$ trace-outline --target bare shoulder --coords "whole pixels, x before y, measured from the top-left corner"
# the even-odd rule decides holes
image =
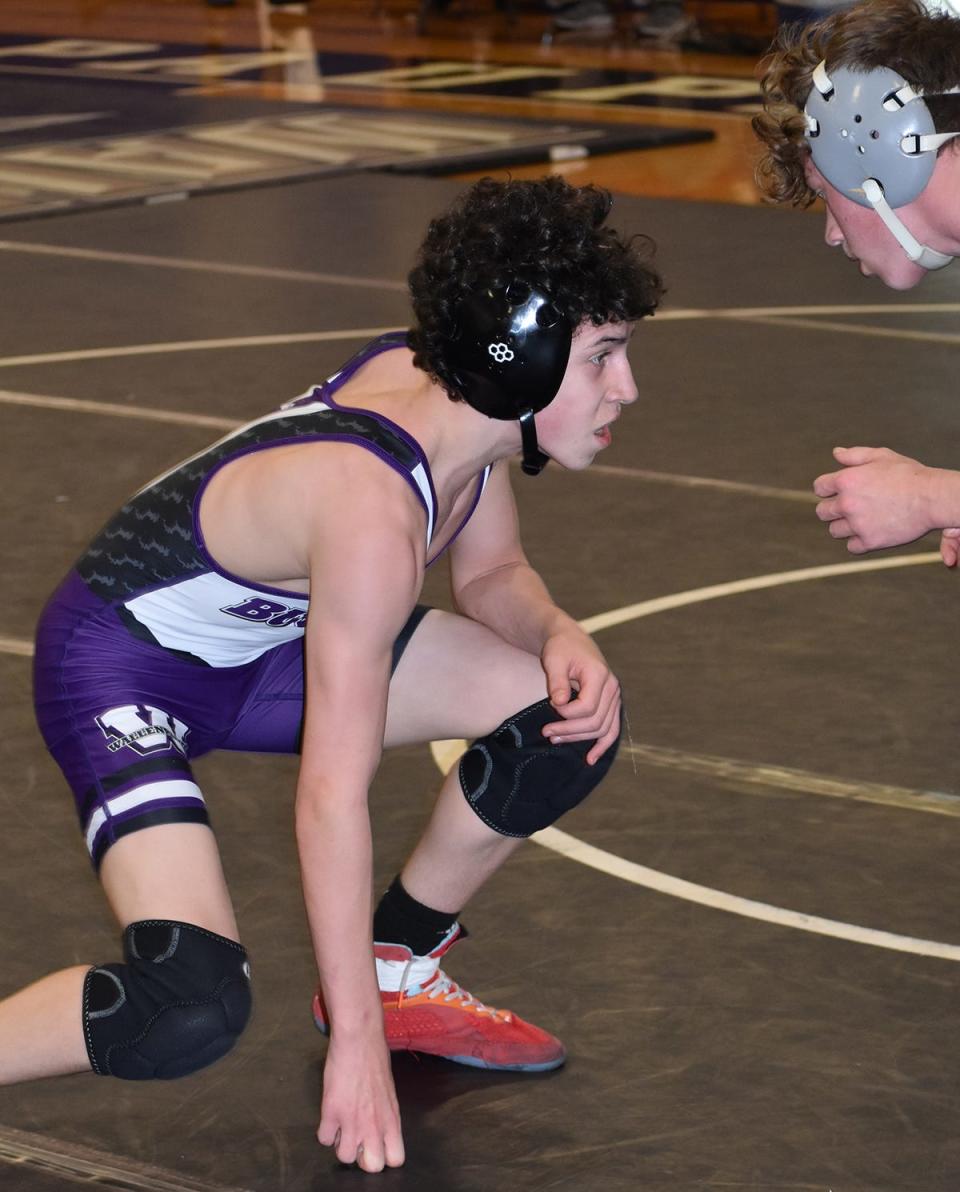
[[[303,568],[309,579],[312,614],[308,622],[307,649],[312,674],[318,665],[324,674],[349,660],[352,668],[362,659],[380,658],[391,646],[413,607],[423,580],[426,552],[425,515],[407,480],[366,451],[356,451],[355,456],[342,454],[320,481],[306,475],[299,490],[304,510],[299,548],[303,551]]]
[[[423,506],[409,480],[375,452],[355,444],[335,442],[313,443],[295,445],[285,467],[287,474],[284,482],[289,488],[293,498],[304,503],[302,508],[306,518],[326,520],[332,515],[344,522],[362,521],[371,514],[386,518],[392,525],[408,524],[422,535],[424,526]]]
[[[207,549],[221,566],[249,580],[296,587],[307,581],[319,553],[338,554],[348,550],[354,556],[374,542],[395,543],[397,549],[421,558],[425,550],[426,514],[408,480],[373,452],[353,444],[330,441],[286,444],[238,458],[216,475],[203,498],[199,517]]]
[[[310,572],[314,572],[322,556],[334,555],[342,568],[347,557],[377,570],[403,558],[422,571],[426,550],[426,512],[408,479],[369,450],[346,444],[310,444],[300,454],[292,470],[290,501],[299,512],[302,544]]]

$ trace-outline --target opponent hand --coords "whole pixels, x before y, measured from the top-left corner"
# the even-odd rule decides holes
[[[563,719],[545,726],[543,733],[554,744],[590,740],[597,741],[585,757],[588,764],[593,765],[618,738],[620,729],[621,696],[619,684],[593,640],[575,625],[566,628],[548,638],[541,653],[541,661],[547,680],[549,700]]]
[[[936,526],[932,518],[932,486],[937,470],[885,448],[858,447],[848,448],[834,448],[833,457],[843,465],[843,470],[819,476],[814,483],[814,492],[821,499],[816,508],[817,518],[828,523],[831,537],[847,539],[848,552],[855,554],[906,544],[920,537]]]
[[[321,1118],[317,1136],[321,1145],[333,1147],[337,1158],[344,1164],[356,1164],[365,1172],[380,1172],[385,1167],[400,1167],[405,1159],[398,1105],[390,1069],[389,1054],[383,1037],[337,1046],[335,1031],[331,1038],[324,1069]]]
[[[940,555],[945,565],[952,568],[957,566],[958,561],[960,561],[960,528],[953,527],[942,530],[940,545]]]

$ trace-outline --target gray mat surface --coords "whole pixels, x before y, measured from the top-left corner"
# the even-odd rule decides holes
[[[603,872],[530,843],[480,894],[465,915],[472,936],[450,956],[450,974],[492,1005],[506,1005],[558,1032],[571,1049],[568,1067],[543,1079],[489,1074],[404,1056],[394,1061],[410,1161],[382,1179],[393,1189],[462,1192],[685,1192],[720,1189],[954,1192],[960,1181],[956,960],[895,950],[733,913]],[[381,176],[340,178],[162,206],[99,211],[6,227],[0,259],[17,304],[0,326],[0,466],[4,561],[0,654],[4,905],[8,908],[4,993],[58,965],[114,956],[117,936],[86,863],[62,780],[40,743],[29,706],[29,660],[11,647],[27,642],[44,595],[124,495],[218,433],[176,417],[248,418],[306,389],[351,353],[361,330],[404,324],[403,279],[424,223],[459,189],[450,182]],[[958,576],[926,564],[743,592],[628,621],[596,634],[625,688],[632,736],[603,790],[560,825],[572,836],[625,862],[740,899],[958,948],[957,816],[858,798],[876,788],[960,795],[953,640]],[[836,442],[886,443],[938,464],[957,463],[960,439],[950,312],[960,308],[960,276],[949,269],[910,295],[887,294],[822,245],[815,216],[619,198],[618,221],[655,237],[670,293],[663,312],[639,328],[630,351],[642,396],[618,424],[614,444],[589,472],[515,480],[527,547],[558,600],[578,618],[711,585],[848,561],[813,516],[807,490]],[[256,976],[256,1018],[239,1048],[219,1066],[179,1084],[135,1086],[77,1077],[0,1090],[0,1120],[8,1127],[172,1173],[171,1177],[257,1192],[334,1192],[358,1181],[315,1145],[323,1044],[309,1020],[313,965],[296,876],[291,815],[295,759],[217,754],[198,763]],[[386,757],[372,795],[378,888],[391,878],[416,836],[439,777],[428,751],[408,748]],[[19,1192],[48,1192],[51,1173],[18,1165],[1,1172]],[[925,330],[943,340],[889,339],[887,330]],[[444,575],[435,574],[425,599],[446,602]],[[895,559],[931,549],[929,540],[892,553]],[[167,422],[133,416],[140,409],[165,411]],[[50,397],[104,407],[43,404]]]

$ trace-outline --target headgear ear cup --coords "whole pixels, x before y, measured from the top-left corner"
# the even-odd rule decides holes
[[[558,393],[568,363],[573,329],[545,292],[518,280],[501,289],[481,291],[470,296],[458,309],[456,335],[447,342],[446,356],[462,396],[470,406],[494,420],[520,420],[523,439],[524,471],[536,475],[548,460],[538,449],[533,415],[547,406]]]

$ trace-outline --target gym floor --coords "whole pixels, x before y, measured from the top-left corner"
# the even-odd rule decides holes
[[[602,791],[515,857],[466,911],[471,936],[448,957],[450,975],[489,1004],[512,1008],[562,1036],[571,1055],[565,1068],[542,1077],[486,1073],[414,1056],[394,1057],[409,1160],[404,1168],[371,1178],[341,1167],[315,1141],[323,1047],[309,1015],[314,972],[297,877],[291,813],[296,759],[216,754],[197,763],[255,972],[256,1015],[240,1046],[216,1067],[181,1082],[139,1086],[78,1076],[0,1090],[0,1181],[20,1192],[87,1186],[191,1192],[326,1192],[377,1178],[393,1189],[462,1192],[755,1190],[759,1192],[954,1192],[960,1184],[957,823],[960,815],[953,623],[959,578],[936,562],[935,540],[853,561],[814,518],[810,485],[837,444],[886,444],[945,467],[957,460],[956,363],[960,275],[947,269],[907,296],[888,293],[822,246],[820,219],[751,206],[618,194],[616,222],[654,238],[670,294],[662,312],[638,328],[631,354],[642,397],[618,425],[614,444],[588,473],[515,477],[526,545],[558,601],[590,626],[623,681],[631,732]],[[63,965],[109,959],[118,940],[87,862],[63,780],[41,744],[30,706],[30,637],[42,602],[89,538],[129,492],[235,423],[268,410],[326,376],[373,331],[406,323],[403,279],[426,221],[462,187],[459,180],[352,172],[316,180],[4,223],[0,251],[7,302],[0,330],[3,571],[0,603],[2,886],[7,925],[2,993]],[[416,836],[453,746],[388,754],[372,791],[378,888],[395,873]],[[448,602],[440,573],[427,584],[430,603]]]

